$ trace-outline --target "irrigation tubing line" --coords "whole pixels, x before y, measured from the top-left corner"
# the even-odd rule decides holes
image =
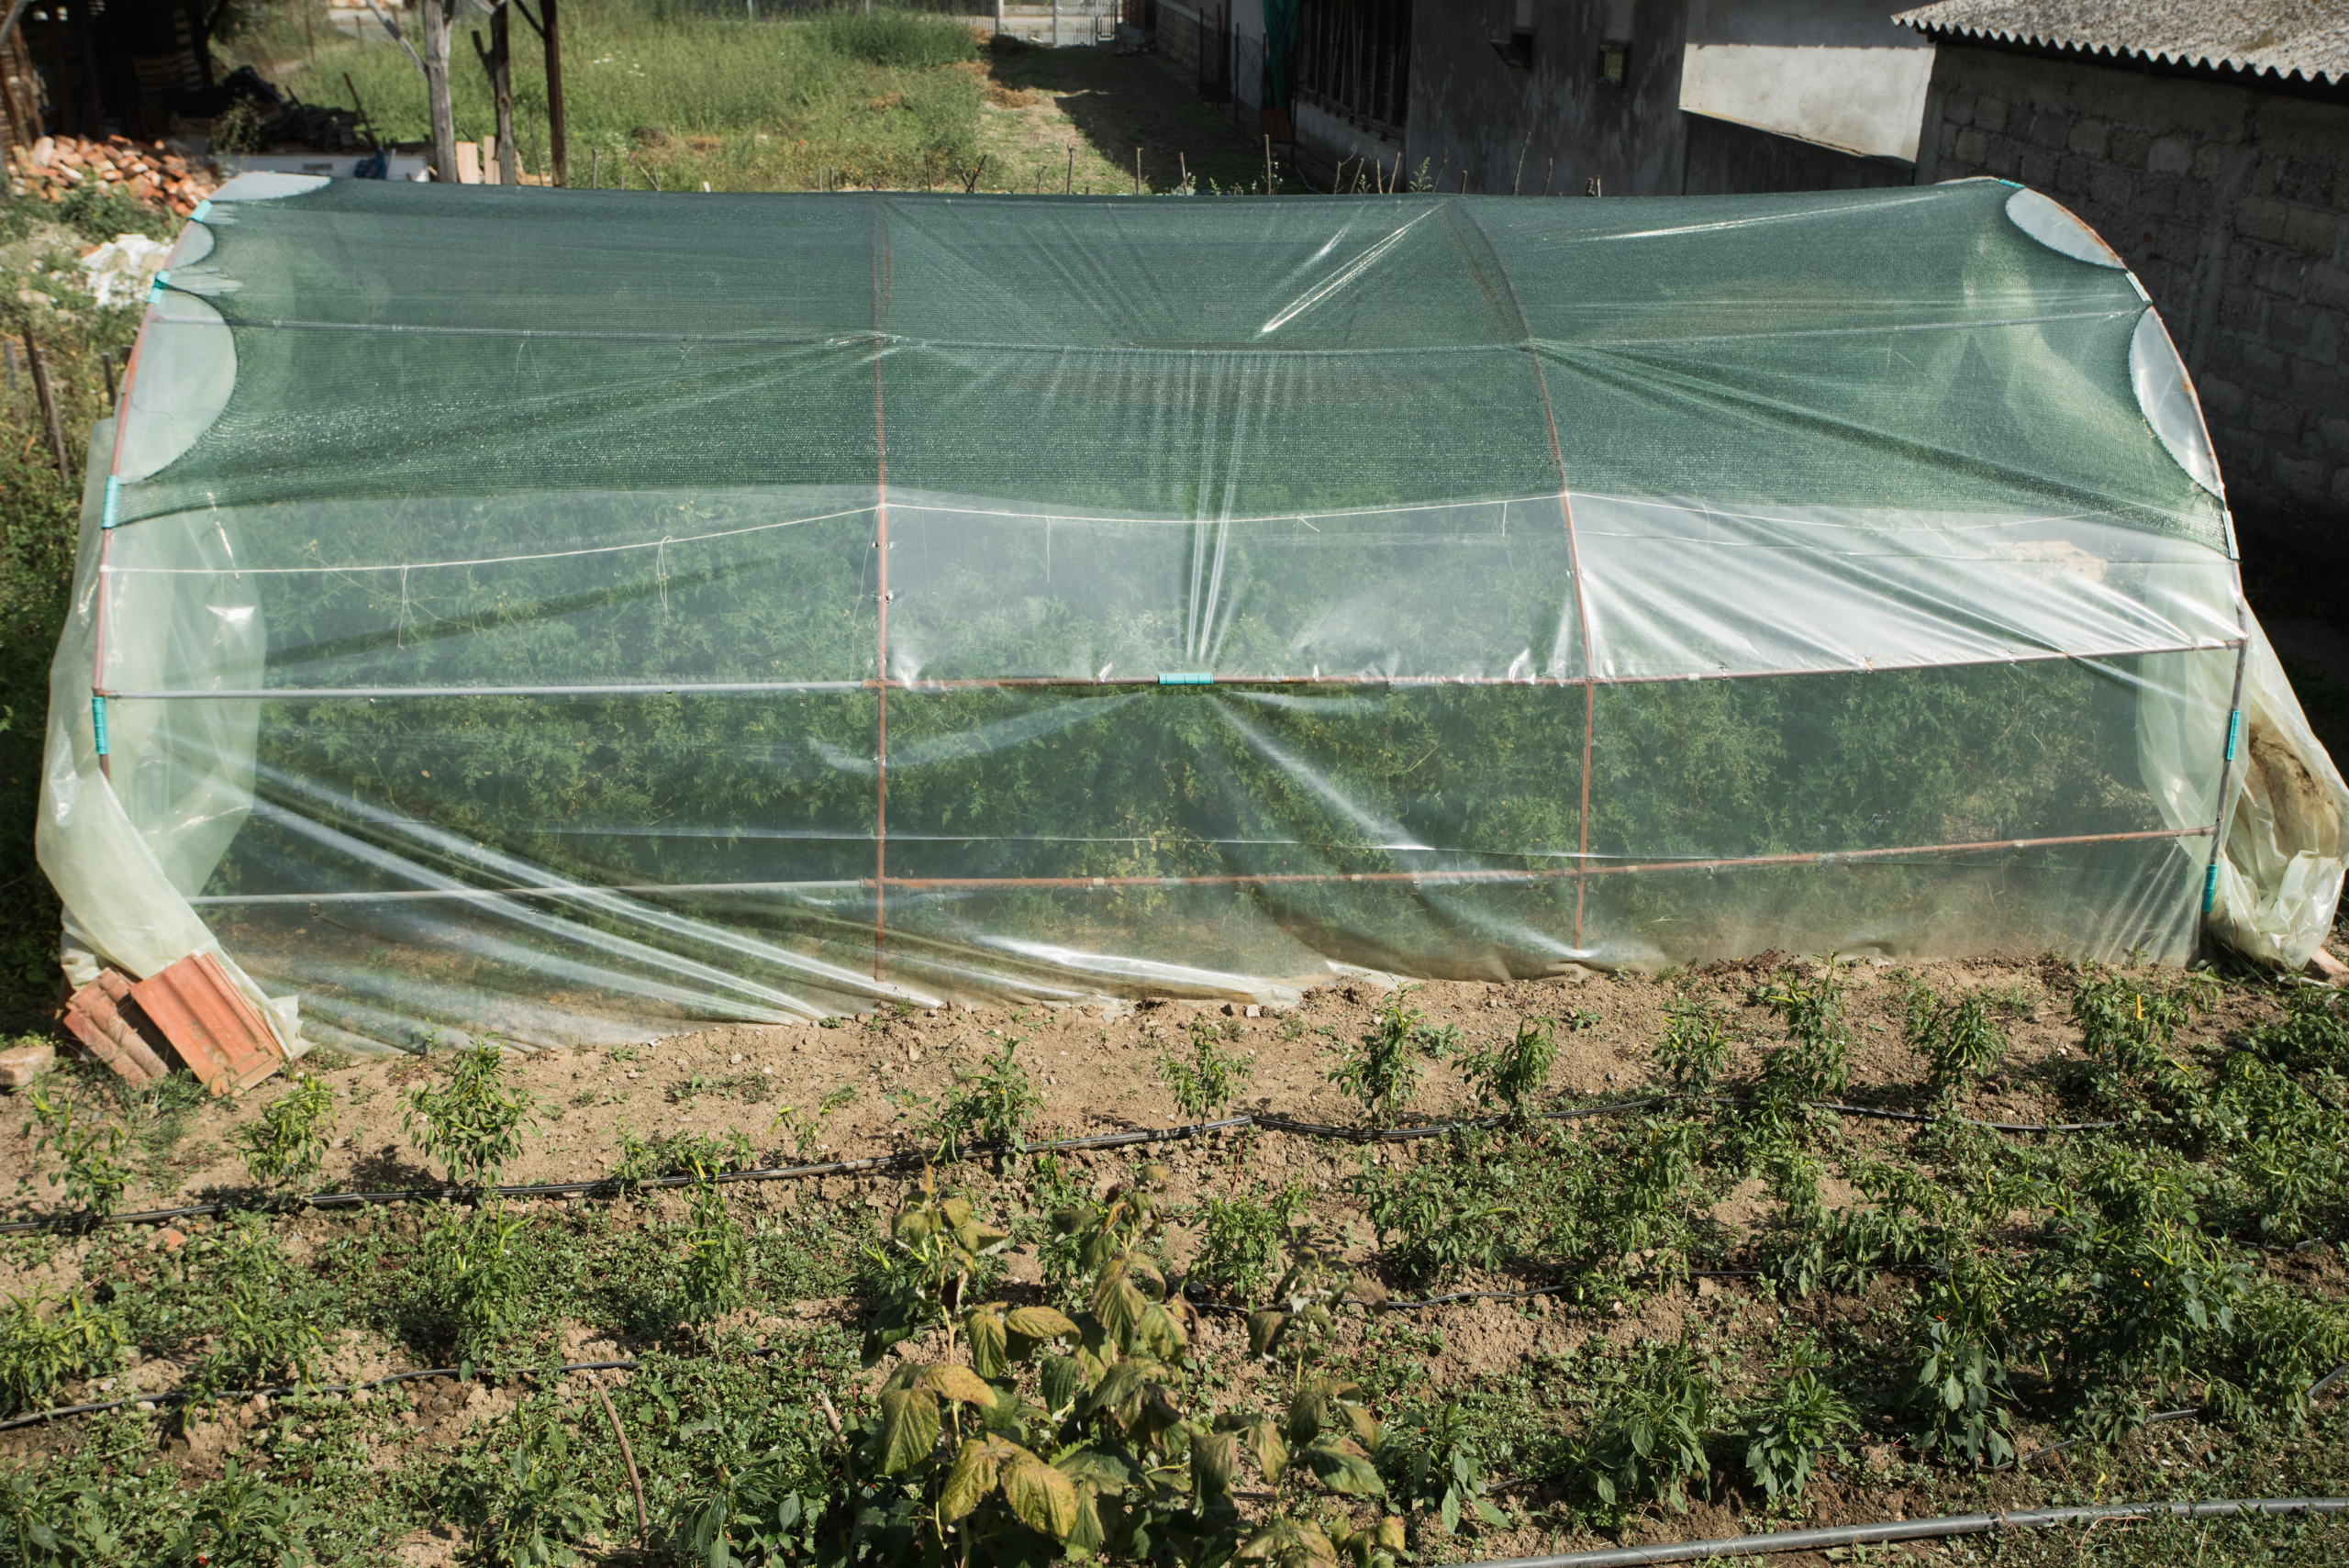
[[[161,1223],[182,1218],[215,1218],[232,1213],[346,1208],[408,1202],[473,1202],[484,1197],[513,1198],[622,1195],[642,1189],[790,1180],[903,1168],[931,1162],[931,1156],[918,1151],[841,1162],[711,1173],[637,1177],[606,1176],[585,1180],[472,1188],[453,1186],[337,1192],[287,1199],[230,1200],[109,1215],[86,1211],[0,1223],[0,1235]],[[1206,1133],[1252,1128],[1296,1136],[1365,1143],[1414,1141],[1467,1129],[1490,1129],[1510,1125],[1513,1118],[1495,1116],[1401,1128],[1348,1128],[1264,1114],[1174,1127],[1012,1145],[973,1145],[962,1151],[965,1159],[1092,1150],[1189,1140]],[[1698,1104],[1750,1106],[1753,1100],[1667,1095],[1539,1113],[1530,1119],[1556,1121],[1637,1111],[1684,1100]],[[2039,1125],[1959,1119],[1964,1125],[2012,1133],[2057,1133],[2110,1129],[2128,1125],[2121,1120]],[[1798,1102],[1806,1108],[1866,1118],[1927,1123],[1937,1119],[1922,1114],[1825,1102]]]
[[[1830,1527],[1645,1546],[1606,1548],[1557,1555],[1483,1561],[1462,1564],[1460,1568],[1631,1568],[1634,1565],[1837,1548],[2112,1520],[2228,1518],[2246,1513],[2271,1516],[2295,1513],[2334,1514],[2349,1511],[2349,1497],[2302,1497],[2069,1507],[1942,1517],[1845,1527]]]

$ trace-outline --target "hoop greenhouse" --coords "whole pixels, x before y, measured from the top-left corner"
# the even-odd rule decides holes
[[[1342,967],[1491,979],[1755,954],[2191,956],[2204,931],[2273,964],[2308,961],[2343,885],[2344,792],[2243,602],[2221,479],[2178,355],[2135,281],[2087,228],[2047,198],[1995,182],[1778,197],[1575,201],[1409,195],[1305,199],[670,195],[430,187],[248,174],[198,213],[152,296],[121,413],[96,439],[72,618],[55,666],[39,854],[65,903],[68,973],[146,973],[206,950],[311,1040],[409,1047],[447,1029],[551,1045],[977,996],[1271,995]]]

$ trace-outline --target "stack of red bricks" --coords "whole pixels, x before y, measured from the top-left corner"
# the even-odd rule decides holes
[[[219,183],[209,165],[166,150],[162,142],[139,143],[117,135],[102,141],[44,136],[28,150],[11,148],[7,154],[10,194],[58,202],[75,188],[94,182],[117,185],[139,202],[185,218]]]

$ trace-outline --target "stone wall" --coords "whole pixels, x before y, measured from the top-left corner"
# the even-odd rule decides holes
[[[1987,174],[2051,194],[2092,225],[2128,263],[2154,300],[2194,376],[2239,521],[2331,535],[2349,515],[2349,99],[2290,94],[2195,75],[1943,42],[1937,52],[1919,158],[1919,183]]]

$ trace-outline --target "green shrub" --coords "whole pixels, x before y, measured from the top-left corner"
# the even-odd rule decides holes
[[[1676,996],[1667,1007],[1667,1023],[1664,1038],[1654,1053],[1656,1063],[1665,1071],[1675,1088],[1694,1095],[1710,1095],[1729,1058],[1732,1042],[1725,1020],[1717,1006],[1707,1001]]]
[[[1945,1101],[1997,1067],[2009,1047],[2007,1037],[1992,1018],[1992,1002],[1978,993],[1945,1004],[1930,988],[1915,984],[1908,995],[1906,1035],[1910,1045],[1929,1060],[1928,1092]]]
[[[1168,1049],[1160,1050],[1157,1070],[1179,1109],[1193,1123],[1219,1118],[1244,1090],[1250,1071],[1247,1059],[1241,1052],[1226,1049],[1217,1040],[1214,1027],[1205,1018],[1196,1018],[1189,1027],[1190,1051],[1187,1060]]]
[[[1541,1016],[1520,1019],[1513,1040],[1492,1049],[1463,1051],[1458,1062],[1459,1072],[1472,1084],[1479,1108],[1497,1108],[1520,1120],[1531,1113],[1547,1081],[1557,1052],[1552,1031],[1555,1021]],[[1568,1027],[1580,1027],[1583,1015],[1577,1015]]]
[[[1516,1190],[1524,1177],[1511,1153],[1496,1141],[1466,1136],[1443,1151],[1424,1151],[1417,1162],[1379,1166],[1367,1162],[1348,1185],[1364,1204],[1392,1266],[1411,1278],[1429,1281],[1445,1280],[1469,1270],[1489,1270],[1530,1245]]]
[[[236,1140],[244,1151],[248,1173],[257,1184],[266,1188],[303,1183],[315,1176],[328,1148],[335,1122],[331,1090],[323,1077],[303,1073],[287,1091],[265,1106],[259,1118],[238,1129]]]
[[[985,1058],[976,1073],[956,1065],[951,1087],[918,1126],[917,1136],[936,1160],[959,1161],[973,1145],[989,1145],[1017,1152],[1025,1150],[1025,1137],[1043,1102],[1028,1073],[1014,1059],[1021,1039],[1006,1038],[999,1051]]]
[[[529,1307],[528,1219],[495,1203],[470,1210],[451,1207],[426,1238],[422,1260],[443,1331],[459,1356],[461,1367],[488,1361],[522,1327]]]
[[[1776,980],[1756,988],[1753,999],[1776,1014],[1787,1029],[1789,1042],[1770,1052],[1764,1066],[1765,1089],[1775,1088],[1809,1101],[1831,1100],[1849,1085],[1852,1038],[1844,1006],[1845,986],[1839,962],[1831,959],[1820,974],[1810,977],[1792,969],[1782,972]]]
[[[518,1430],[506,1437],[508,1454],[503,1464],[494,1464],[465,1488],[464,1502],[479,1534],[471,1560],[490,1568],[557,1568],[582,1561],[573,1546],[603,1529],[610,1514],[605,1501],[579,1484],[580,1464],[572,1456],[569,1437],[551,1411],[525,1409]]]
[[[1709,1473],[1705,1445],[1712,1422],[1712,1384],[1708,1367],[1685,1345],[1650,1345],[1635,1352],[1629,1364],[1603,1375],[1591,1427],[1577,1446],[1577,1457],[1598,1499],[1614,1510],[1625,1510],[1653,1498],[1685,1513],[1687,1483]]]
[[[1750,1412],[1741,1434],[1746,1440],[1745,1463],[1749,1473],[1774,1502],[1785,1494],[1800,1495],[1821,1457],[1847,1453],[1845,1439],[1858,1431],[1858,1423],[1850,1402],[1807,1369],[1798,1370],[1779,1384]]]
[[[402,1126],[423,1152],[441,1162],[450,1184],[475,1188],[492,1184],[502,1167],[519,1151],[524,1135],[534,1126],[535,1095],[510,1084],[512,1066],[505,1051],[485,1041],[458,1051],[451,1062],[446,1087],[419,1086],[407,1092]]]
[[[1328,1073],[1329,1080],[1362,1102],[1374,1125],[1386,1126],[1415,1095],[1423,1058],[1442,1058],[1458,1043],[1457,1029],[1429,1025],[1424,1013],[1404,1006],[1417,987],[1398,986],[1376,1012],[1371,1028],[1359,1036],[1357,1045],[1343,1051],[1338,1065]]]
[[[164,1550],[164,1561],[201,1568],[292,1568],[307,1555],[300,1551],[299,1533],[315,1514],[302,1496],[259,1470],[245,1470],[232,1455],[225,1461],[222,1479],[201,1490],[187,1518],[173,1533]]]
[[[705,1180],[693,1187],[690,1218],[684,1240],[685,1256],[677,1274],[677,1313],[680,1322],[692,1327],[703,1327],[720,1315],[740,1307],[747,1297],[749,1242],[717,1185]]]
[[[2070,1018],[2082,1030],[2082,1041],[2101,1091],[2110,1095],[2154,1071],[2174,1043],[2178,1030],[2209,1006],[2215,994],[2215,982],[2209,974],[2189,973],[2173,986],[2160,986],[2137,978],[2103,974],[2087,979],[2073,995]]]
[[[1291,1184],[1266,1196],[1202,1197],[1194,1217],[1200,1240],[1192,1262],[1190,1278],[1232,1301],[1249,1302],[1273,1283],[1280,1269],[1280,1249],[1290,1227],[1303,1212],[1307,1194],[1302,1186]]]
[[[2014,1457],[2010,1408],[2015,1399],[2002,1362],[1985,1345],[1936,1319],[1921,1324],[1921,1355],[1908,1403],[1917,1423],[1910,1439],[1920,1452],[1976,1466],[2002,1463]]]

